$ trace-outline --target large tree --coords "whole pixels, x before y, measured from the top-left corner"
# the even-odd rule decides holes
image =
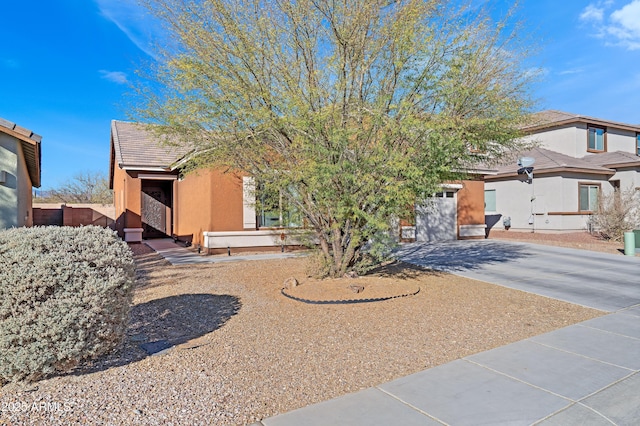
[[[458,1],[418,0],[148,0],[147,7],[164,22],[173,39],[166,45],[152,75],[164,90],[142,90],[146,101],[137,118],[159,125],[153,127],[168,140],[191,144],[195,149],[187,168],[218,167],[244,171],[255,177],[260,191],[279,191],[281,199],[301,213],[315,231],[330,275],[339,276],[362,260],[363,248],[388,231],[392,217],[406,216],[416,201],[435,191],[442,182],[458,179],[487,157],[496,158],[517,143],[518,130],[531,105],[527,89],[532,74],[521,66],[526,53],[509,15],[495,23],[488,11],[463,8]]]

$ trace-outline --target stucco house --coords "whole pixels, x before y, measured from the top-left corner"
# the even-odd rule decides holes
[[[170,236],[200,247],[209,253],[226,252],[230,249],[238,250],[277,249],[284,245],[301,245],[299,227],[303,224],[285,211],[257,211],[255,202],[256,192],[253,179],[241,173],[226,173],[213,169],[203,170],[183,176],[180,172],[180,163],[189,153],[189,149],[172,147],[160,144],[155,136],[144,126],[129,122],[111,121],[110,186],[113,190],[116,220],[115,228],[124,241],[135,242],[144,239]],[[478,178],[444,185],[441,192],[434,195],[433,202],[416,206],[416,226],[403,227],[405,238],[421,241],[436,239],[484,238],[484,183],[480,172]]]
[[[182,176],[179,164],[190,151],[188,147],[171,147],[159,143],[155,135],[144,126],[134,123],[113,120],[111,126],[110,188],[114,190],[115,229],[126,242],[137,242],[143,239],[170,237],[197,246],[209,253],[223,253],[230,249],[241,250],[277,249],[285,245],[301,245],[296,230],[284,231],[275,223],[283,216],[283,212],[256,212],[254,183],[252,178],[242,174],[212,169],[202,170]]]
[[[33,225],[32,200],[32,187],[38,188],[41,184],[41,137],[31,131],[5,119],[0,118],[0,229]]]
[[[534,149],[516,154],[506,163],[497,168],[497,173],[486,177],[485,190],[485,213],[488,227],[501,229],[508,225],[515,230],[544,231],[576,231],[588,229],[590,218],[596,208],[599,195],[610,193],[617,189],[640,189],[640,126],[610,121],[558,111],[544,111],[534,115],[532,124],[526,128],[525,140],[536,145]],[[529,157],[535,160],[532,171],[533,179],[516,163],[518,158]]]

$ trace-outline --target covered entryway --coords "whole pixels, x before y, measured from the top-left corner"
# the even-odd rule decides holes
[[[151,180],[143,179],[141,189],[141,215],[143,231],[142,237],[145,239],[154,238],[165,238],[172,235],[172,216],[173,180]]]
[[[447,187],[441,192],[435,194],[422,204],[416,206],[416,241],[420,242],[457,240],[457,192],[458,188],[452,187]]]

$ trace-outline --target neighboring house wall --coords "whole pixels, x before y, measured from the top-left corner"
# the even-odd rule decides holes
[[[19,159],[17,170],[18,180],[18,211],[17,209],[19,226],[26,226],[28,227],[33,226],[32,199],[32,183],[29,175],[25,157],[22,152],[22,145],[18,143],[18,149],[20,150],[21,154],[18,159]]]
[[[590,215],[579,213],[579,184],[592,184],[599,185],[602,193],[607,194],[613,192],[613,187],[606,178],[601,175],[567,173],[552,175],[541,175],[534,177],[532,184],[523,179],[508,178],[489,181],[485,183],[485,190],[496,190],[496,210],[484,212],[488,216],[498,215],[498,221],[493,225],[493,229],[503,229],[504,217],[510,217],[511,227],[515,230],[532,230],[535,225],[535,230],[560,231],[578,231],[587,229]],[[530,222],[533,207],[534,223]],[[531,197],[535,197],[532,204]]]
[[[0,229],[23,226],[32,226],[32,217],[31,204],[32,196],[31,192],[32,186],[20,141],[9,135],[0,132],[0,173],[4,171],[5,182],[0,183]]]
[[[587,141],[586,130],[586,124],[582,130],[573,125],[565,126],[542,130],[534,134],[525,136],[523,139],[528,142],[532,142],[541,147],[548,149],[573,157],[583,156],[586,152],[586,145]]]
[[[516,175],[516,158],[510,163],[499,166],[497,175],[487,177],[485,189],[492,192],[487,195],[491,209],[486,212],[488,227],[502,228],[505,217],[510,218],[511,228],[525,230],[573,231],[588,229],[592,211],[580,207],[580,186],[584,191],[595,190],[597,195],[582,198],[589,201],[594,200],[597,208],[597,198],[612,193],[617,186],[622,190],[640,187],[640,160],[637,150],[640,126],[613,122],[556,111],[545,111],[538,114],[543,120],[525,130],[531,132],[524,140],[536,143],[537,147],[518,155],[535,158],[536,162],[533,167],[534,183],[528,183],[525,174]],[[589,151],[589,127],[604,129],[602,152]],[[536,199],[531,202],[532,195]]]
[[[620,191],[632,190],[634,189],[640,191],[640,171],[636,168],[619,168],[616,172],[610,179],[610,181],[620,180]]]
[[[528,135],[523,138],[524,140],[536,143],[538,146],[576,158],[582,158],[589,155],[598,155],[597,153],[589,152],[588,149],[587,123],[575,123],[573,124],[555,127],[538,131],[534,134]],[[606,126],[606,152],[622,151],[636,154],[636,132],[628,130],[616,128],[612,126]]]
[[[607,127],[607,152],[621,151],[636,154],[636,132],[622,129],[617,129],[613,127]],[[598,154],[589,154],[593,156]]]

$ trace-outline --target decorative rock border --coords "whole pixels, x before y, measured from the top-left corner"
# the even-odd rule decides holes
[[[367,303],[384,301],[399,298],[412,296],[418,294],[420,291],[420,287],[417,287],[417,290],[412,292],[391,296],[376,298],[357,299],[335,300],[312,300],[294,296],[286,292],[286,289],[281,289],[281,294],[286,297],[299,302],[309,304],[348,304]]]

